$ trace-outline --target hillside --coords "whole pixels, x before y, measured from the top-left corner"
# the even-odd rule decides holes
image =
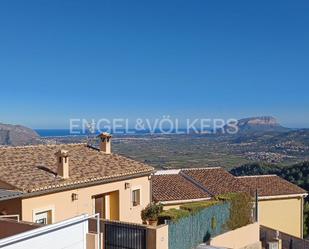
[[[158,168],[167,167],[171,168],[219,166],[229,169],[248,163],[259,162],[280,165],[290,165],[304,161],[309,160],[309,129],[296,130],[284,128],[272,117],[243,118],[238,122],[242,130],[238,133],[233,135],[225,134],[172,134],[168,135],[164,134],[114,134],[113,141],[113,149],[114,153],[118,153],[152,165]],[[85,142],[85,136],[68,136],[58,137],[57,132],[53,130],[54,136],[41,138],[32,130],[22,126],[2,125],[2,130],[0,127],[0,144],[11,145],[20,145],[38,143],[62,143]]]
[[[6,124],[0,123],[0,145],[8,145],[15,146],[22,145],[35,144],[40,142],[40,137],[36,132],[29,128],[20,125],[16,125]]]

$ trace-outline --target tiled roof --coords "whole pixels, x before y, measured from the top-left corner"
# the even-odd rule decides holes
[[[246,192],[254,195],[256,189],[258,189],[259,196],[275,196],[295,194],[306,194],[306,191],[295,185],[275,175],[269,176],[258,176],[236,177],[220,167],[216,167],[214,168],[182,169],[174,172],[170,171],[163,171],[157,172],[153,178],[153,186],[152,186],[154,201],[161,201],[192,200],[201,198],[214,197],[223,194],[234,192]]]
[[[257,189],[259,197],[260,196],[275,196],[282,195],[301,194],[305,194],[306,190],[303,189],[294,184],[291,183],[283,179],[276,175],[258,175],[256,176],[247,176],[237,177],[238,181],[245,185],[253,191]]]
[[[208,198],[212,196],[202,190],[192,183],[185,179],[182,175],[178,174],[173,174],[159,175],[161,174],[152,176],[152,183],[153,197],[155,201],[165,201],[188,200],[193,199]]]
[[[248,192],[248,188],[244,186],[231,174],[222,168],[218,167],[212,168],[190,169],[183,170],[182,172],[191,178],[195,181],[200,185],[207,189],[214,196],[218,195],[233,192]]]
[[[47,145],[12,147],[0,148],[0,180],[15,188],[24,192],[32,192],[68,186],[105,180],[106,179],[113,179],[118,177],[131,176],[137,175],[143,173],[151,173],[153,168],[144,164],[119,155],[113,154],[108,155],[101,152],[96,149],[88,147],[86,144],[66,144],[62,145]],[[69,171],[70,177],[64,180],[56,174],[57,170],[57,163],[55,153],[60,149],[67,150],[69,154]]]

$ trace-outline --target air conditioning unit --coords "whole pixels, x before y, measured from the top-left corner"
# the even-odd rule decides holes
[[[267,249],[279,249],[279,242],[277,241],[273,241],[275,242],[268,242],[267,245]]]

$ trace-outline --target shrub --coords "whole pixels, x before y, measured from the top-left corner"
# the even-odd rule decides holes
[[[160,213],[158,217],[159,224],[164,224],[165,220],[176,221],[183,218],[190,216],[191,214],[188,210],[178,209],[168,209],[170,210],[166,210]]]
[[[180,209],[171,209],[164,211],[158,216],[159,224],[163,224],[165,220],[176,221],[183,218],[193,215],[199,212],[204,209],[209,207],[220,203],[220,201],[205,201],[201,202],[196,202],[185,204],[180,206]]]
[[[151,203],[147,205],[146,208],[141,211],[141,217],[143,221],[150,220],[157,220],[159,215],[163,210],[163,205],[159,203],[160,204],[153,203]]]
[[[230,217],[226,225],[228,229],[233,230],[249,224],[252,222],[252,215],[253,201],[251,196],[247,193],[232,193],[223,195],[217,197],[217,199],[226,201],[230,202]]]
[[[217,220],[215,216],[213,216],[211,220],[211,227],[213,230],[216,229],[217,225]]]
[[[192,213],[196,213],[204,209],[217,204],[220,202],[218,201],[204,201],[202,202],[196,202],[185,204],[180,206],[180,209],[185,210],[186,210]]]

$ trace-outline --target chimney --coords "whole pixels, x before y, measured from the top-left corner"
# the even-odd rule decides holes
[[[111,154],[111,137],[112,137],[109,133],[103,132],[105,133],[101,133],[98,137],[100,138],[100,151],[104,152],[106,154]]]
[[[69,160],[68,151],[60,149],[55,155],[57,160],[57,174],[63,178],[65,179],[69,178]]]

